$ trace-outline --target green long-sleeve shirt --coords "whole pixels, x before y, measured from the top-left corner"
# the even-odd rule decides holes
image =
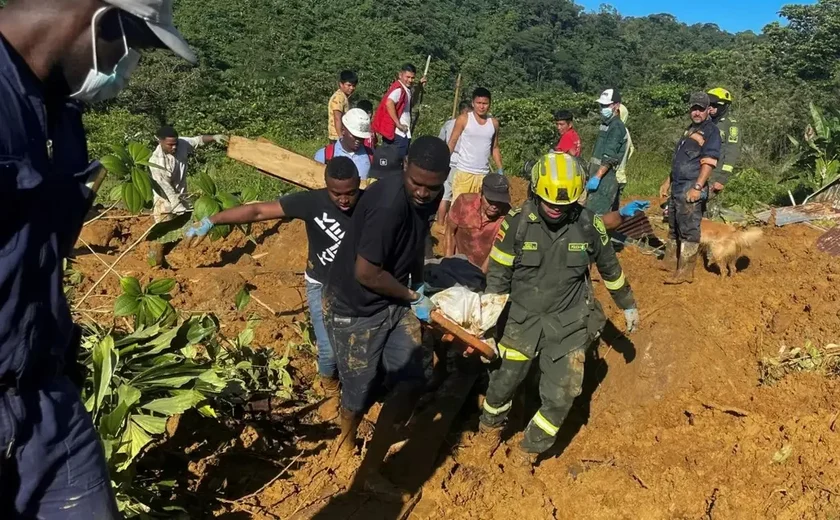
[[[598,137],[596,141],[591,162],[591,169],[596,165],[609,165],[614,169],[621,163],[624,158],[627,145],[627,133],[625,125],[618,116],[613,116],[609,121],[600,125]]]

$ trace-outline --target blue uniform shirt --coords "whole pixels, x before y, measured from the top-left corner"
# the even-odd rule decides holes
[[[346,151],[342,146],[340,139],[334,143],[334,157],[343,156],[349,157],[353,161],[357,168],[361,180],[367,179],[371,164],[371,157],[366,149],[363,145],[355,152]],[[326,164],[326,147],[318,149],[313,158],[316,162]]]
[[[62,287],[62,260],[70,252],[87,210],[89,192],[80,180],[90,169],[80,107],[64,98],[47,99],[43,85],[13,48],[0,35],[0,174],[0,321],[0,379],[39,376],[39,372],[58,370],[67,357],[75,355],[76,345],[71,345],[72,323],[69,308]]]
[[[714,170],[721,153],[721,140],[719,131],[710,118],[698,125],[692,124],[686,131],[683,137],[678,143],[672,164],[671,179],[674,185],[695,184],[699,176],[701,164],[710,164]]]

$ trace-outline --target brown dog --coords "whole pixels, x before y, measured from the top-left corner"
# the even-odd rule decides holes
[[[727,271],[727,276],[733,276],[737,270],[735,263],[742,254],[759,240],[763,236],[763,231],[757,228],[739,229],[725,223],[702,219],[701,224],[701,246],[710,265],[714,264],[718,266],[723,277],[725,267]]]

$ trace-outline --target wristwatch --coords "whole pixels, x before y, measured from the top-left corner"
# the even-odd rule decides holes
[[[703,186],[698,183],[695,183],[693,187],[695,190],[702,191],[703,187]]]

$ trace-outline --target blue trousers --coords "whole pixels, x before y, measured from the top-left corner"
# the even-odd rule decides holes
[[[331,342],[324,323],[324,315],[322,305],[322,285],[306,280],[306,292],[311,320],[315,335],[318,358],[318,367],[319,375],[326,378],[334,378],[338,377],[338,373],[335,355]]]
[[[327,312],[325,322],[335,349],[342,386],[341,405],[346,410],[357,413],[364,412],[371,403],[377,389],[379,366],[384,368],[386,386],[393,388],[400,382],[424,382],[423,354],[420,323],[407,306],[391,305],[370,317],[349,317]]]
[[[0,465],[0,518],[7,519],[84,520],[112,520],[121,518],[116,505],[100,439],[76,389],[68,378],[62,376],[47,383],[39,390],[5,390],[0,393]]]
[[[409,138],[397,135],[396,134],[394,140],[388,140],[383,138],[384,143],[386,144],[395,146],[398,152],[400,160],[404,159],[407,155],[411,140]]]

